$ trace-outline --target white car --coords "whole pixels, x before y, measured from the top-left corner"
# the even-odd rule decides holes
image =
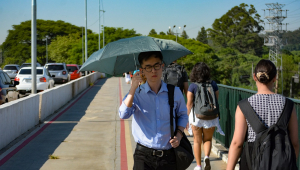
[[[16,87],[19,92],[19,93],[24,94],[28,92],[31,92],[32,87],[31,83],[32,79],[31,71],[31,67],[25,67],[21,68],[16,77],[15,80],[19,82],[19,85],[16,85]],[[54,87],[54,81],[49,72],[45,67],[36,67],[37,72],[36,81],[36,88],[38,92],[41,91],[49,89],[53,87]]]

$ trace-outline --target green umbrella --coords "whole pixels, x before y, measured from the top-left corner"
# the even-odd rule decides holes
[[[183,46],[171,40],[160,39],[146,36],[139,36],[137,37],[122,39],[117,41],[109,43],[103,48],[93,53],[82,66],[79,71],[97,71],[105,73],[112,75],[116,75],[121,74],[125,72],[136,70],[138,65],[139,65],[138,58],[139,53],[143,52],[152,51],[161,51],[165,65],[168,65],[174,61],[181,57],[193,53],[187,49]]]

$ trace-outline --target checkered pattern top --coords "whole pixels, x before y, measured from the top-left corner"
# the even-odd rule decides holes
[[[285,102],[285,97],[281,95],[277,94],[256,94],[248,98],[248,100],[253,109],[254,109],[260,120],[264,123],[266,127],[269,127],[277,122],[284,108]],[[248,130],[248,142],[254,142],[255,140],[256,135],[250,124],[249,124],[247,120]]]

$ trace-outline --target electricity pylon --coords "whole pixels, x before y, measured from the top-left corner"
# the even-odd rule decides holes
[[[283,76],[282,55],[281,50],[283,46],[281,36],[283,32],[282,25],[286,25],[287,28],[287,24],[283,24],[282,22],[286,17],[287,19],[287,12],[289,10],[282,10],[282,8],[286,5],[284,4],[272,3],[268,3],[265,5],[269,8],[263,11],[269,11],[269,15],[264,18],[268,20],[269,28],[270,29],[265,29],[266,35],[264,38],[264,45],[268,46],[269,48],[269,60],[270,60],[274,63],[277,68],[277,74],[275,88],[275,93],[277,93],[278,89],[278,80],[279,70],[281,71],[281,75],[282,95],[283,93]],[[283,11],[286,11],[286,15],[282,15]],[[277,63],[280,59],[280,66],[279,68],[279,63]]]

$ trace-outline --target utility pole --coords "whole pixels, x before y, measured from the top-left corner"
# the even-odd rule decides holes
[[[99,10],[103,12],[103,48],[105,45],[105,32],[104,19],[104,13],[107,12],[103,10],[105,9],[101,10]],[[102,6],[103,6],[103,5],[102,4]]]
[[[36,24],[36,0],[32,0],[32,11],[31,28],[31,43],[31,74],[32,78],[31,85],[31,92],[32,94],[36,94],[36,68],[37,50],[37,41]]]
[[[85,0],[85,19],[86,23],[85,30],[85,61],[87,61],[87,56],[88,54],[87,49],[88,51],[87,42],[87,0]],[[85,71],[85,76],[87,76],[87,71]]]
[[[101,49],[100,44],[100,36],[101,28],[100,17],[101,11],[100,4],[100,0],[99,1],[99,41],[98,46],[99,44],[99,51]]]
[[[285,5],[286,4],[271,3],[267,3],[266,6],[268,7],[269,15],[264,18],[268,20],[269,28],[268,30],[264,30],[266,33],[266,37],[264,37],[264,45],[268,46],[269,48],[269,60],[270,60],[274,63],[277,68],[277,74],[275,88],[275,93],[279,92],[278,91],[278,83],[279,69],[281,72],[281,77],[282,95],[283,93],[283,75],[282,56],[281,49],[283,45],[281,34],[282,32],[283,34],[282,25],[285,25],[281,22],[286,18],[287,18],[287,12],[288,10],[282,10],[282,9]],[[283,17],[282,11],[286,11],[286,15],[284,16]],[[279,63],[276,62],[280,59],[280,66],[279,68]]]
[[[83,33],[83,26],[82,28],[82,66],[84,63],[84,46]]]

